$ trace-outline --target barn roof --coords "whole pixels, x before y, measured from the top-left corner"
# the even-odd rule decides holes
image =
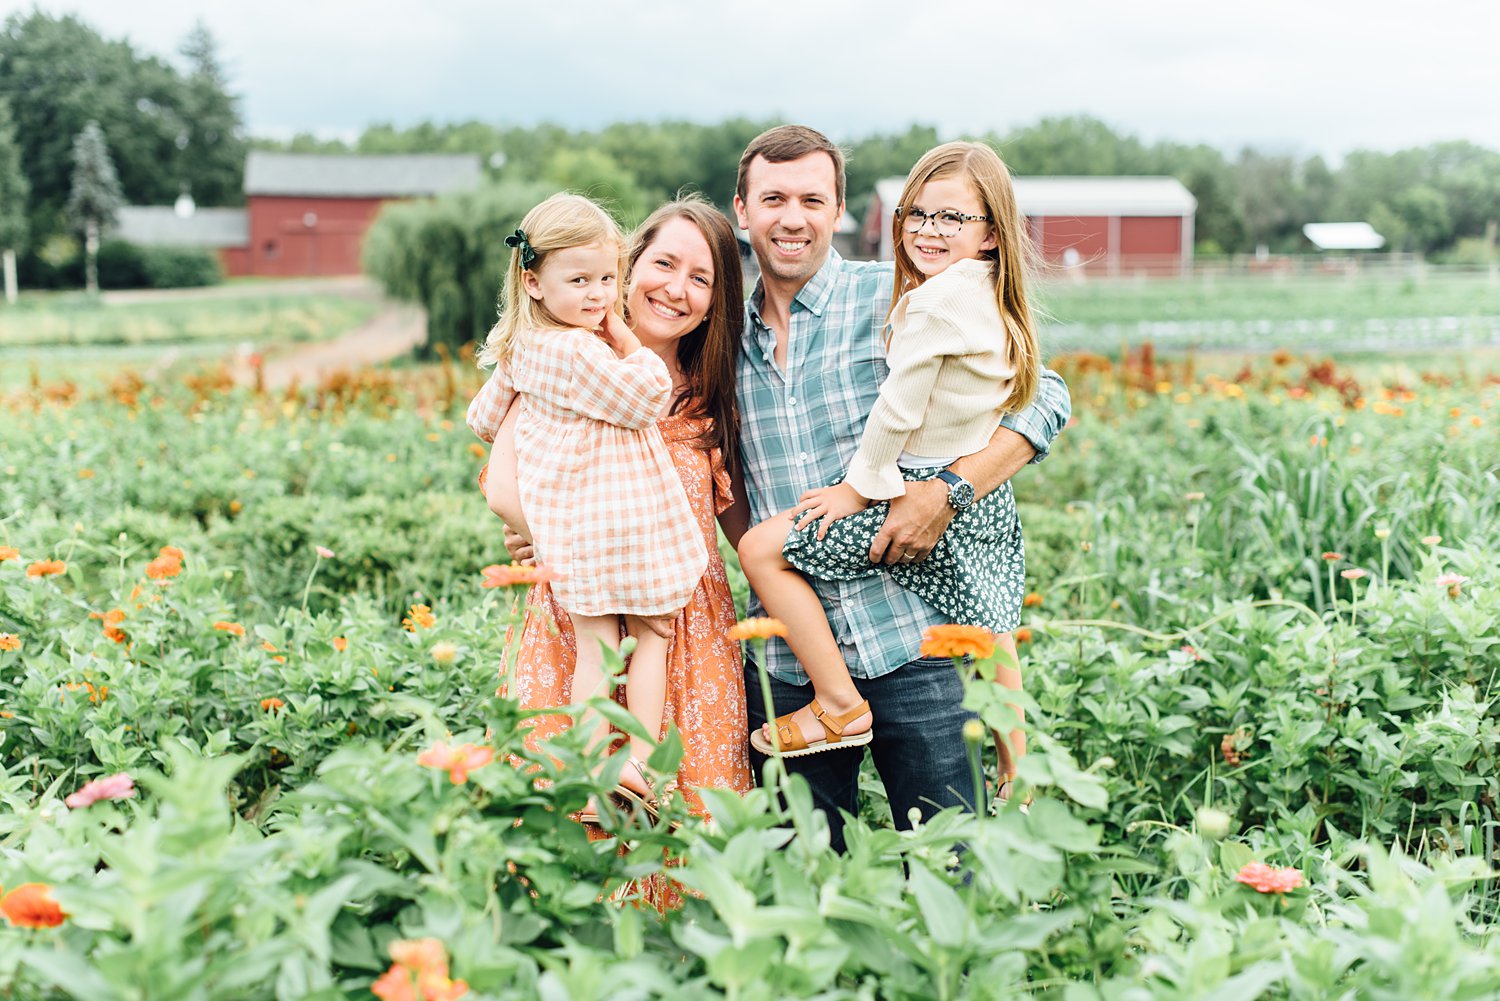
[[[1176,178],[1165,176],[1034,176],[1014,178],[1014,185],[1020,210],[1027,216],[1178,216],[1192,214],[1196,208],[1196,199]],[[889,178],[877,183],[877,195],[883,205],[893,205],[899,198],[904,178]]]
[[[1303,226],[1303,234],[1320,250],[1375,250],[1384,246],[1385,240],[1368,222],[1329,222],[1325,223],[1308,223]]]
[[[197,208],[190,217],[179,217],[172,206],[127,206],[118,211],[116,236],[125,241],[143,246],[207,247],[236,247],[248,245],[249,240],[248,214],[246,209],[223,208]]]
[[[342,155],[300,154],[250,151],[245,168],[245,194],[264,195],[328,197],[406,197],[434,195],[477,186],[482,174],[479,154]]]

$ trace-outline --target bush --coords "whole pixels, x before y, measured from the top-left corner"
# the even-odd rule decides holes
[[[386,205],[366,238],[363,257],[364,270],[381,281],[391,296],[423,304],[428,316],[427,340],[418,353],[428,358],[436,354],[440,344],[454,351],[482,338],[495,321],[497,299],[509,253],[503,242],[531,207],[557,190],[549,185],[503,183],[426,202]]]
[[[219,284],[224,279],[217,256],[212,251],[199,248],[147,247],[112,239],[101,244],[99,255],[99,277],[101,287],[118,289],[135,288],[167,288],[198,287]]]

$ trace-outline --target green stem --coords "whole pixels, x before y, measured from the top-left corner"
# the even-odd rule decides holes
[[[302,598],[301,607],[302,612],[305,618],[307,609],[307,605],[311,587],[322,558],[320,554],[315,554],[315,561],[307,579]]]

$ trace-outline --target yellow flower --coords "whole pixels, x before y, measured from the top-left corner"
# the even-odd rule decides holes
[[[420,629],[432,628],[436,621],[429,606],[422,604],[415,604],[410,607],[408,616],[402,619],[402,625],[407,631],[414,632]]]

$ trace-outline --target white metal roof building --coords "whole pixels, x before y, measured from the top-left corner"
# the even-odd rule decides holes
[[[478,154],[347,155],[295,154],[251,150],[245,165],[245,195],[357,198],[386,197],[425,197],[478,186],[482,176],[481,160]]]
[[[1320,251],[1377,250],[1385,246],[1385,240],[1368,222],[1326,222],[1322,223],[1308,223],[1303,226],[1303,235]]]

